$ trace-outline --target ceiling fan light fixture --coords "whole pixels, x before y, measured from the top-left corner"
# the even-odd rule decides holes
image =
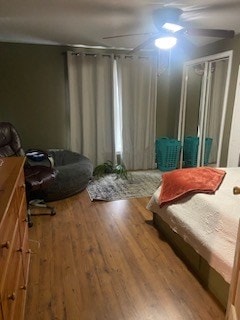
[[[167,37],[162,37],[155,40],[155,46],[161,49],[167,50],[172,48],[176,45],[177,41],[177,38],[175,37],[169,36]]]
[[[179,31],[183,29],[183,27],[177,24],[171,23],[166,23],[161,27],[163,28],[170,31],[175,32]]]

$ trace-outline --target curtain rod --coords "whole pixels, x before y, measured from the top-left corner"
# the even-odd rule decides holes
[[[96,56],[101,53],[86,52],[77,52],[71,51],[72,56],[73,55],[77,55],[78,56],[82,54],[86,55],[86,56],[90,55],[88,56]],[[105,56],[111,57],[113,55],[109,53],[110,54],[105,53],[100,55]]]
[[[141,56],[130,54],[125,53],[119,54],[121,53],[116,54],[112,53],[106,53],[102,54],[103,53],[86,52],[82,51],[83,52],[77,52],[69,50],[64,53],[71,52],[72,55],[76,55],[78,56],[82,54],[86,55],[87,56],[98,56],[96,55],[100,54],[103,56],[109,57],[120,58],[122,54],[123,56],[124,54],[125,58],[134,58],[132,57],[136,56],[141,59],[145,59],[151,57],[149,56],[153,56],[153,54],[149,55]]]

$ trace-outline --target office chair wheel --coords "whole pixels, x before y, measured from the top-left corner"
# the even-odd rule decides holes
[[[33,222],[31,221],[28,222],[28,226],[30,229],[33,225]]]
[[[33,223],[31,219],[31,213],[29,207],[27,210],[27,214],[26,221],[28,225],[28,226],[30,229],[33,225]]]
[[[52,216],[56,215],[56,213],[55,209],[52,209],[50,215]]]

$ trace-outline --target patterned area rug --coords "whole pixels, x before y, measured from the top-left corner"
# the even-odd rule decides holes
[[[134,198],[138,198],[151,196],[155,191],[159,185],[161,180],[161,172],[158,170],[150,170],[146,171],[134,171],[128,172],[128,180],[117,178],[115,174],[109,174],[99,179],[91,181],[88,186],[87,189],[91,201],[95,200],[99,200],[110,201],[123,199]]]

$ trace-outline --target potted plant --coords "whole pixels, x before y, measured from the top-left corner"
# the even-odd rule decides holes
[[[116,174],[116,178],[128,179],[128,175],[127,170],[124,164],[122,163],[115,164],[111,161],[109,160],[105,162],[104,163],[97,166],[95,168],[93,172],[93,176],[97,178],[103,177],[106,174]]]

